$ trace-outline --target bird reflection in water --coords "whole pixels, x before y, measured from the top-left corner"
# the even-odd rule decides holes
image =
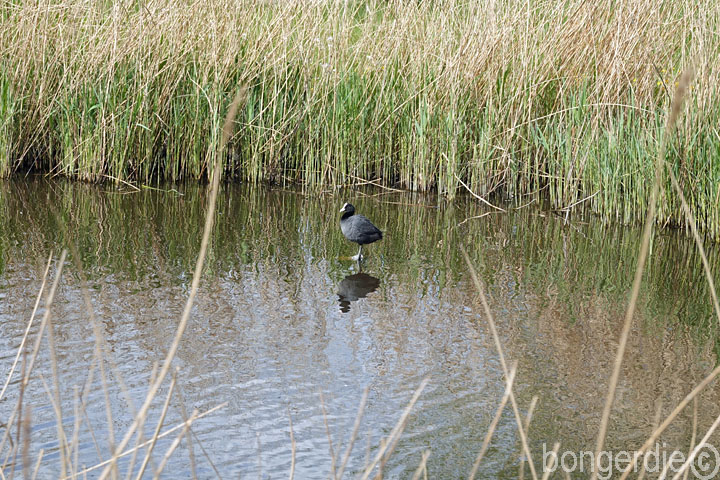
[[[340,309],[343,313],[349,312],[351,302],[364,298],[370,293],[376,290],[380,283],[380,279],[364,273],[359,273],[347,276],[340,282],[338,289],[338,293]]]

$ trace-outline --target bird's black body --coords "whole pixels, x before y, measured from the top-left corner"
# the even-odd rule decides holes
[[[360,250],[358,254],[358,259],[361,259],[362,246],[379,240],[383,238],[383,233],[368,219],[364,216],[360,215],[355,215],[355,209],[353,205],[346,203],[341,210],[342,216],[340,222],[341,230],[343,234],[347,239],[360,245]]]

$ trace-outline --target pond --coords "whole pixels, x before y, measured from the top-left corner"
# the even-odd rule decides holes
[[[522,198],[502,212],[485,207],[469,196],[448,202],[433,196],[378,190],[301,191],[227,184],[221,187],[217,219],[197,300],[176,358],[177,376],[162,430],[178,425],[193,412],[225,406],[193,423],[189,444],[185,439],[168,459],[163,473],[171,478],[286,478],[293,460],[290,419],[295,443],[295,479],[326,479],[347,449],[365,389],[369,391],[343,478],[356,478],[374,457],[424,379],[428,380],[383,471],[387,478],[411,478],[426,451],[428,478],[467,478],[506,387],[502,367],[461,248],[466,250],[483,281],[507,359],[519,362],[514,390],[523,417],[537,398],[528,433],[536,469],[556,441],[563,451],[593,450],[636,263],[641,229],[600,223],[590,215],[575,213],[568,220]],[[30,383],[22,395],[32,427],[26,452],[34,465],[42,450],[39,478],[57,477],[60,469],[57,417],[50,400],[57,379],[63,428],[70,440],[77,428],[76,472],[109,458],[110,442],[120,440],[144,399],[156,364],[162,362],[172,341],[189,291],[201,238],[207,199],[207,187],[181,184],[161,189],[134,190],[29,177],[0,183],[0,380],[4,384],[31,315],[50,253],[54,258],[48,279],[53,280],[62,248],[70,249],[51,311],[58,373],[54,376],[47,340],[43,340]],[[663,419],[716,365],[717,327],[699,258],[692,240],[679,231],[662,230],[655,236],[611,418],[607,449],[636,449],[649,437],[659,412]],[[522,446],[510,406],[503,411],[477,478],[519,478]],[[340,207],[348,200],[385,232],[384,240],[365,247],[362,271],[351,258],[358,248],[343,237],[339,227]],[[663,448],[689,449],[694,425],[692,403],[662,436]],[[696,429],[700,437],[720,412],[720,387],[713,383],[698,398]],[[105,343],[106,398],[97,368],[84,395],[96,343],[86,295]],[[20,396],[20,364],[0,404],[0,435]],[[150,478],[180,431],[159,439],[145,475]],[[151,409],[143,436],[151,438],[168,392],[167,381]],[[120,472],[139,471],[142,455],[121,457]],[[0,452],[6,477],[12,462],[12,446],[7,441]],[[42,302],[28,337],[32,349],[44,310]],[[716,273],[719,255],[710,247],[710,264]]]

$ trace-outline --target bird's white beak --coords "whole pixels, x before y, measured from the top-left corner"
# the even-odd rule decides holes
[[[346,212],[345,211],[345,204],[340,210],[339,212],[342,213]]]

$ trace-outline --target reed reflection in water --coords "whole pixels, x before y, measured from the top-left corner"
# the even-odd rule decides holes
[[[207,265],[192,320],[177,357],[182,397],[173,395],[167,425],[183,421],[182,409],[209,408],[226,401],[229,407],[198,422],[192,430],[223,476],[285,476],[291,463],[288,416],[292,417],[297,445],[296,478],[326,478],[331,466],[325,418],[336,453],[348,442],[364,387],[370,388],[362,425],[347,471],[355,475],[392,427],[423,377],[430,380],[385,471],[388,477],[410,477],[426,448],[433,450],[428,462],[432,478],[466,477],[504,390],[504,380],[459,247],[466,247],[485,284],[508,357],[519,360],[516,393],[525,414],[534,396],[540,397],[529,434],[534,453],[558,440],[566,449],[587,449],[594,440],[635,262],[639,233],[636,229],[600,225],[591,217],[574,216],[569,227],[549,212],[529,208],[478,217],[487,212],[470,198],[447,204],[428,196],[357,191],[345,198],[225,185],[221,194]],[[48,253],[75,244],[109,353],[135,405],[143,398],[156,361],[163,357],[174,332],[188,290],[204,218],[204,188],[178,185],[178,192],[147,190],[138,193],[82,184],[31,179],[0,183],[0,372],[9,369],[31,312]],[[607,448],[635,448],[648,436],[658,407],[666,414],[714,366],[717,335],[705,281],[692,243],[677,232],[663,231],[655,238],[640,309],[632,332]],[[75,387],[82,388],[95,347],[83,300],[80,279],[73,262],[68,262],[53,309],[64,424],[72,432]],[[389,233],[363,264],[363,273],[342,257],[348,246],[339,229],[337,210],[348,199]],[[40,380],[32,380],[24,401],[33,408],[31,458],[46,450],[41,473],[56,477],[58,449],[54,412]],[[519,441],[511,414],[501,420],[479,478],[518,478]],[[87,418],[79,433],[81,464],[98,462],[93,433],[102,451],[108,440],[104,395],[96,377],[87,400]],[[116,430],[123,430],[133,418],[116,374],[111,374],[109,398]],[[717,387],[710,388],[700,397],[699,430],[712,422],[720,404]],[[684,416],[670,428],[662,440],[686,447],[692,435],[692,418]],[[166,473],[183,477],[191,473],[187,447],[183,444],[171,459]],[[10,415],[19,394],[13,387],[0,403],[0,423]],[[197,467],[201,478],[215,476],[209,461],[198,456]],[[37,373],[53,378],[46,351],[38,359]],[[710,247],[710,264],[718,272],[718,254]],[[158,451],[166,451],[171,440],[162,440]],[[155,406],[150,418],[158,418],[160,406]]]

